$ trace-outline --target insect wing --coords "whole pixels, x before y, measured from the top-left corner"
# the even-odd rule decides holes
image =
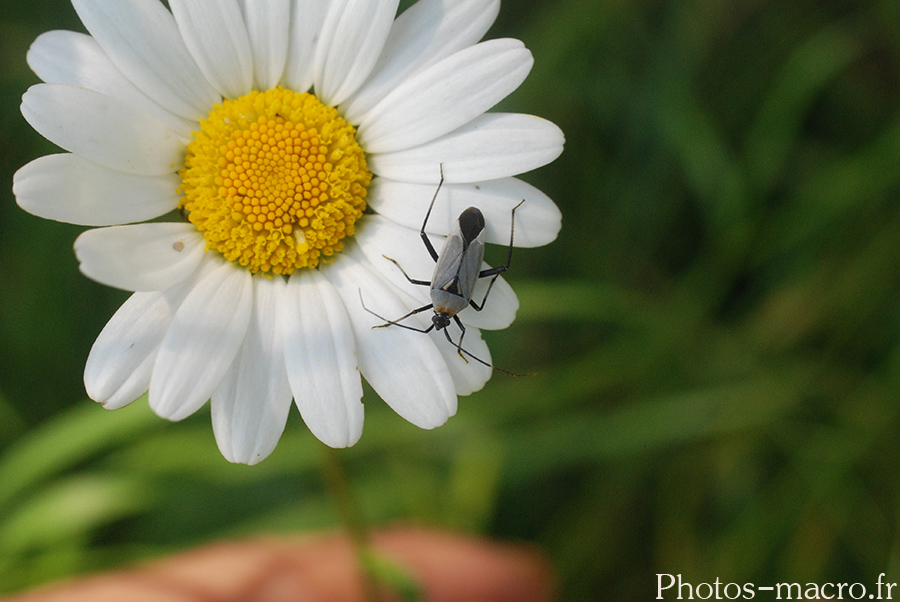
[[[485,221],[482,213],[477,207],[469,207],[461,213],[457,221],[457,229],[463,240],[463,251],[459,261],[457,274],[460,294],[467,302],[471,299],[475,285],[479,277],[484,253],[485,229]]]
[[[461,222],[457,222],[458,228],[448,236],[442,248],[437,261],[432,279],[432,291],[440,290],[457,295],[462,299],[461,310],[471,298],[481,270],[484,253],[484,230],[483,225],[477,230],[465,230],[459,226]],[[465,211],[460,220],[469,215]]]
[[[467,301],[471,299],[482,267],[484,254],[484,230],[482,230],[476,238],[470,242],[464,251],[459,262],[458,275],[459,287],[462,295]]]
[[[457,280],[460,265],[466,250],[464,241],[459,232],[453,232],[447,237],[438,257],[432,277],[432,290],[447,290],[459,295]]]

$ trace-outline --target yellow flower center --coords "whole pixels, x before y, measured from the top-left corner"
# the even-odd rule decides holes
[[[280,87],[264,92],[254,91],[243,97],[215,106],[188,146],[185,166],[180,172],[184,197],[180,203],[190,221],[205,235],[207,250],[214,250],[254,272],[289,274],[297,268],[316,267],[323,255],[327,257],[343,248],[342,238],[354,233],[354,223],[365,211],[367,188],[371,179],[361,147],[355,142],[355,129],[311,94],[298,94]]]

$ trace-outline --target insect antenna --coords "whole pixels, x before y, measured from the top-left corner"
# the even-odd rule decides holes
[[[447,330],[444,330],[445,337],[460,353],[465,355],[483,365],[497,371],[504,373],[513,377],[536,376],[536,373],[530,373],[520,374],[509,371],[491,364],[469,352],[460,345],[452,340]]]

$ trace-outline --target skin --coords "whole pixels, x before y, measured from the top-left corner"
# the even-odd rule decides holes
[[[292,539],[261,539],[213,544],[136,568],[80,579],[7,598],[3,602],[216,602],[251,600],[258,602],[363,602],[362,585],[352,549],[346,537],[336,533]],[[553,599],[549,563],[536,549],[527,546],[504,544],[483,539],[431,530],[401,527],[373,533],[372,544],[376,550],[408,570],[419,580],[425,599],[431,602],[546,602]],[[377,598],[380,602],[392,602],[400,599],[383,590]]]

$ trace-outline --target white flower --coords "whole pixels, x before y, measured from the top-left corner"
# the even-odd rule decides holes
[[[417,234],[443,168],[446,181],[428,225],[437,246],[466,206],[478,206],[486,215],[488,243],[508,244],[510,208],[525,198],[516,215],[515,245],[529,247],[552,242],[560,227],[560,212],[547,196],[514,176],[553,161],[562,151],[563,135],[554,124],[530,115],[485,113],[522,83],[533,64],[530,52],[516,39],[480,41],[499,11],[499,0],[422,0],[395,18],[399,0],[170,0],[171,14],[158,0],[72,0],[90,35],[54,30],[38,37],[28,55],[28,63],[45,83],[34,86],[23,97],[22,114],[38,132],[68,152],[36,159],[15,174],[14,189],[20,207],[42,217],[91,227],[74,244],[83,272],[97,281],[134,292],[101,332],[86,362],[85,383],[88,395],[110,409],[122,407],[147,392],[154,412],[173,421],[189,416],[210,399],[215,436],[226,459],[254,464],[272,452],[281,434],[293,398],[310,430],[330,447],[350,446],[360,438],[363,424],[361,374],[396,412],[421,428],[436,428],[456,412],[457,398],[483,388],[492,371],[475,361],[465,362],[439,332],[422,335],[398,328],[371,328],[381,322],[362,307],[360,296],[383,316],[398,317],[428,302],[428,288],[411,285],[385,256],[395,258],[412,277],[429,278],[434,265]],[[483,312],[462,311],[467,351],[491,361],[479,329],[502,329],[512,322],[519,302],[508,285],[499,279]],[[409,318],[409,324],[428,325],[426,313]],[[166,215],[172,220],[142,223]]]

